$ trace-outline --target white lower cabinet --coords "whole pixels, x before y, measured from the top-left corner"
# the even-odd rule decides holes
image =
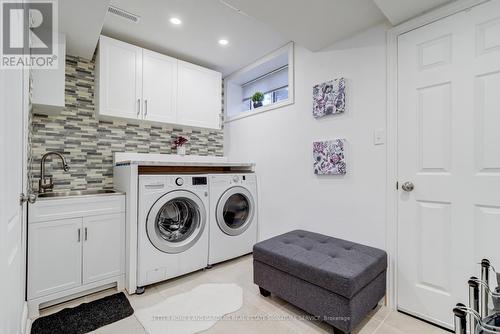
[[[29,261],[28,298],[34,298],[39,297],[80,286],[81,284],[82,261],[81,252],[81,240],[78,236],[81,232],[82,222],[82,218],[77,218],[73,219],[65,219],[42,223],[33,224],[29,226],[29,234],[28,238],[29,250],[28,255]]]
[[[125,267],[125,198],[122,194],[99,198],[95,197],[40,200],[29,207],[28,220],[28,242],[27,295],[30,317],[37,316],[41,304],[50,305],[115,285],[120,291],[123,287]]]
[[[83,284],[91,283],[122,274],[124,272],[124,268],[122,259],[125,239],[124,230],[124,214],[113,214],[104,216],[88,217],[83,219]]]

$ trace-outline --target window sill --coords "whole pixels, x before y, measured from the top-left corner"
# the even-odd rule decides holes
[[[241,119],[249,117],[265,112],[273,110],[294,104],[294,102],[292,99],[288,99],[283,101],[271,104],[266,106],[260,107],[251,111],[246,112],[242,112],[236,115],[232,116],[231,117],[226,115],[226,119],[224,122],[225,124],[228,123]]]

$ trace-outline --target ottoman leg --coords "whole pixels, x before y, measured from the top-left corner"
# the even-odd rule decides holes
[[[271,295],[271,292],[270,292],[265,289],[261,287],[259,287],[260,293],[262,296],[267,297]]]

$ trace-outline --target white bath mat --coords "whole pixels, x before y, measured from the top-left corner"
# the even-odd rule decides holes
[[[191,334],[200,332],[208,329],[214,325],[222,316],[236,311],[241,308],[243,301],[243,293],[242,288],[235,284],[202,284],[191,291],[173,296],[154,306],[134,312],[136,316],[143,326],[148,334],[164,334],[168,333],[183,334]]]

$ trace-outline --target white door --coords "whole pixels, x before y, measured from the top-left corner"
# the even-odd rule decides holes
[[[166,123],[175,123],[177,116],[176,104],[177,96],[177,59],[143,49],[143,118],[150,121]]]
[[[222,82],[221,73],[216,72],[196,65],[181,61],[178,61],[178,102],[177,115],[178,123],[191,126],[216,129],[220,129],[222,101]]]
[[[452,308],[458,302],[468,302],[466,279],[478,273],[477,263],[485,256],[500,268],[500,254],[498,240],[500,233],[500,1],[492,1],[402,35],[398,42],[399,67],[398,146],[399,199],[398,212],[398,305],[399,309],[446,327],[452,328]],[[401,185],[406,182],[414,184],[414,191],[404,191]]]
[[[32,299],[80,286],[82,282],[81,272],[83,231],[82,230],[82,218],[73,218],[46,222],[41,222],[29,224],[28,250],[28,298]]]
[[[124,214],[113,214],[101,216],[83,218],[83,284],[91,283],[122,274],[124,271],[124,243],[125,237],[124,233],[125,219]]]
[[[142,49],[135,46],[103,36],[100,39],[98,61],[96,74],[97,78],[98,102],[97,107],[99,115],[134,119],[141,118],[142,78]]]
[[[25,191],[25,183],[26,167],[24,163],[25,157],[25,131],[27,122],[28,84],[28,77],[25,70],[0,70],[0,150],[2,157],[0,161],[0,285],[1,292],[0,311],[0,332],[17,334],[22,332],[23,314],[25,302],[25,249],[26,245],[25,238],[26,231],[25,224],[25,216],[26,208],[25,204],[20,205],[20,194]],[[17,18],[22,26],[22,18],[20,14]]]

